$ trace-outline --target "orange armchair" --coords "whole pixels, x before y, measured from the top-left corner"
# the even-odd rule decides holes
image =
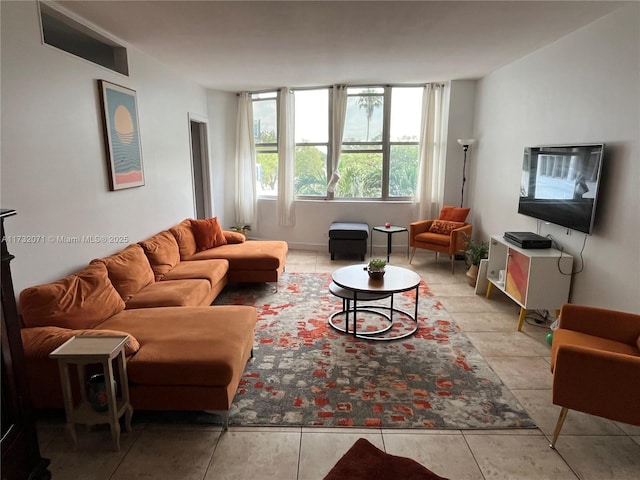
[[[417,248],[421,248],[435,251],[436,261],[438,252],[449,254],[451,262],[451,272],[454,273],[454,263],[455,255],[464,252],[468,241],[471,237],[472,231],[472,225],[465,222],[470,209],[445,206],[441,211],[438,219],[413,222],[409,226],[409,242],[412,249],[409,261],[410,264]]]
[[[592,307],[566,304],[561,309],[558,329],[553,333],[551,369],[553,373],[553,403],[562,407],[555,429],[551,446],[554,447],[569,409],[575,410],[621,422],[640,426],[640,315]]]

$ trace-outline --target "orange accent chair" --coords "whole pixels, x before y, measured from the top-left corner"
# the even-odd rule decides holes
[[[472,225],[465,222],[470,209],[447,206],[443,206],[438,219],[426,220],[414,222],[409,225],[409,240],[411,249],[410,264],[417,248],[435,251],[437,261],[438,252],[449,254],[451,263],[451,273],[454,274],[454,265],[455,255],[464,253],[472,233]]]
[[[592,307],[566,304],[561,309],[558,329],[553,333],[551,368],[553,375],[553,403],[562,407],[550,447],[554,447],[569,409],[575,410],[640,427],[640,315]]]

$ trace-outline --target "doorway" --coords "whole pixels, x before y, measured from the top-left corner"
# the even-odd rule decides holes
[[[202,219],[210,217],[212,210],[209,180],[209,169],[208,126],[207,121],[195,118],[190,114],[189,119],[191,146],[192,180],[193,184],[194,208],[194,214],[196,219]]]

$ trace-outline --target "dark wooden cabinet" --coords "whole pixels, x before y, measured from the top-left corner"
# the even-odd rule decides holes
[[[2,453],[1,474],[2,480],[43,480],[50,479],[51,475],[47,468],[50,462],[40,456],[35,420],[32,409],[29,389],[26,377],[18,314],[14,293],[10,266],[10,262],[14,257],[8,252],[4,226],[5,218],[16,214],[15,210],[1,209],[0,213],[1,239],[1,321],[1,353],[2,357],[1,378],[1,449]]]

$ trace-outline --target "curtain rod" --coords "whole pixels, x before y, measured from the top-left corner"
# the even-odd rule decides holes
[[[377,87],[406,88],[419,87],[423,87],[429,84],[445,87],[446,82],[426,82],[428,83],[408,84],[386,84],[382,85],[370,84],[346,84],[347,87],[352,88]],[[323,86],[299,87],[288,87],[292,90],[309,90],[330,89],[337,85],[343,85],[341,84],[331,84],[333,85]],[[247,93],[254,94],[277,92],[286,87],[278,87],[278,88],[255,90],[256,91],[246,91]],[[239,96],[242,92],[237,92],[235,96]]]

